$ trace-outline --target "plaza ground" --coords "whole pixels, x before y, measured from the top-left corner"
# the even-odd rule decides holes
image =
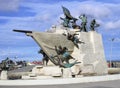
[[[58,85],[41,85],[27,86],[0,86],[0,88],[120,88],[120,80],[116,80],[112,81],[99,82],[85,83],[70,84]]]

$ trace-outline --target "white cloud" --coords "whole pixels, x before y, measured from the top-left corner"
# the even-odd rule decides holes
[[[47,23],[45,22],[50,21],[49,24],[55,23],[55,19],[56,21],[59,17],[59,16],[63,14],[61,6],[63,5],[64,6],[68,8],[73,16],[77,17],[81,14],[84,13],[88,15],[88,16],[92,18],[97,18],[95,19],[100,20],[104,19],[109,20],[107,19],[113,20],[113,15],[114,17],[116,16],[117,19],[118,17],[115,15],[117,14],[119,13],[116,13],[120,11],[119,7],[120,9],[120,4],[103,3],[94,1],[88,1],[82,2],[72,1],[70,2],[64,1],[62,2],[52,4],[44,3],[45,4],[41,3],[28,3],[22,4],[25,8],[25,6],[31,8],[31,12],[35,12],[36,13],[35,20],[37,20],[41,22],[42,21],[43,23]],[[102,21],[105,23],[108,21]],[[44,27],[44,24],[43,25]]]
[[[20,0],[0,0],[0,11],[17,11],[19,6]]]
[[[68,8],[73,16],[78,16],[82,13],[89,14],[89,15],[93,15],[95,17],[102,17],[106,16],[111,13],[111,11],[107,6],[102,3],[91,1],[80,2],[74,1],[69,2],[65,1],[63,2],[61,2],[53,4],[54,5],[49,4],[37,3],[38,4],[34,3],[36,4],[32,3],[27,3],[22,5],[25,7],[26,7],[26,6],[30,8],[31,8],[31,12],[36,12],[34,13],[41,14],[43,17],[43,15],[48,14],[54,16],[55,14],[59,15],[58,14],[62,13],[62,9],[61,6],[64,6]]]
[[[113,21],[109,22],[106,23],[105,26],[106,29],[120,29],[120,20],[114,22]]]
[[[77,13],[76,12],[78,13],[75,15],[79,15],[85,13],[85,14],[90,15],[93,17],[97,18],[101,18],[107,16],[109,16],[107,15],[111,13],[111,10],[106,6],[102,3],[98,2],[88,1],[86,2],[80,3],[74,2],[74,4],[75,5],[71,6],[73,8],[69,9],[73,11],[73,13]],[[70,4],[72,5],[72,3]]]

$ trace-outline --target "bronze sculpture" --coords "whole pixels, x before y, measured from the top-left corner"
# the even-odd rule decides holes
[[[96,23],[96,21],[97,20],[93,19],[90,24],[90,29],[91,31],[95,31],[95,27],[99,27],[100,25]]]
[[[87,16],[86,18],[85,14],[82,15],[78,17],[82,20],[81,27],[82,25],[81,29],[82,31],[87,32],[86,26],[87,24]]]

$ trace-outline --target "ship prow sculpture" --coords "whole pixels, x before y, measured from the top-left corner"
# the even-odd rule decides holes
[[[62,66],[60,63],[60,62],[57,56],[55,55],[58,55],[56,51],[56,48],[60,46],[63,48],[65,47],[69,49],[68,52],[71,54],[73,52],[74,46],[73,42],[68,40],[69,39],[65,38],[67,37],[62,34],[53,33],[41,32],[28,31],[22,30],[15,30],[13,31],[26,33],[27,36],[31,36],[38,44],[43,52],[47,55],[49,60],[52,62],[53,62],[53,64]],[[53,57],[56,56],[56,58]]]
[[[48,32],[39,32],[23,30],[14,30],[12,31],[24,33],[28,36],[31,36],[37,43],[40,47],[42,49],[38,52],[42,54],[43,54],[43,60],[46,60],[46,64],[44,62],[44,64],[43,67],[39,68],[42,70],[36,73],[38,73],[43,75],[56,76],[56,74],[61,77],[72,77],[73,74],[76,77],[80,75],[103,75],[108,73],[106,59],[105,61],[104,49],[103,47],[101,34],[100,34],[95,31],[95,27],[97,27],[100,25],[96,23],[95,19],[92,20],[90,26],[90,31],[87,31],[86,26],[87,22],[87,18],[85,14],[84,14],[78,17],[82,20],[82,22],[80,26],[76,24],[77,18],[72,17],[68,9],[62,6],[65,17],[66,18],[59,18],[64,21],[63,22],[60,26],[55,26],[50,30],[54,31],[52,33]],[[48,65],[46,66],[44,66],[44,65]],[[52,65],[51,63],[52,61]]]

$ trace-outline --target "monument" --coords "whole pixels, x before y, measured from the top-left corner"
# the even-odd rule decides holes
[[[42,55],[44,51],[44,53],[45,59],[47,56],[48,61],[47,66],[43,65],[44,66],[39,66],[34,68],[33,71],[34,74],[38,74],[42,76],[61,77],[78,77],[81,75],[85,76],[88,75],[104,75],[108,73],[107,63],[106,62],[105,58],[103,45],[102,38],[101,34],[97,33],[95,30],[95,19],[91,24],[90,31],[87,31],[86,27],[87,19],[84,13],[82,16],[81,14],[80,19],[82,20],[82,24],[80,26],[76,24],[76,22],[78,19],[71,16],[70,12],[67,8],[63,7],[62,6],[65,17],[66,18],[61,18],[63,21],[63,23],[59,26],[52,27],[53,32],[41,32],[22,30],[14,30],[12,31],[24,33],[28,36],[32,37],[42,50]],[[72,25],[70,25],[70,22],[72,22]]]

